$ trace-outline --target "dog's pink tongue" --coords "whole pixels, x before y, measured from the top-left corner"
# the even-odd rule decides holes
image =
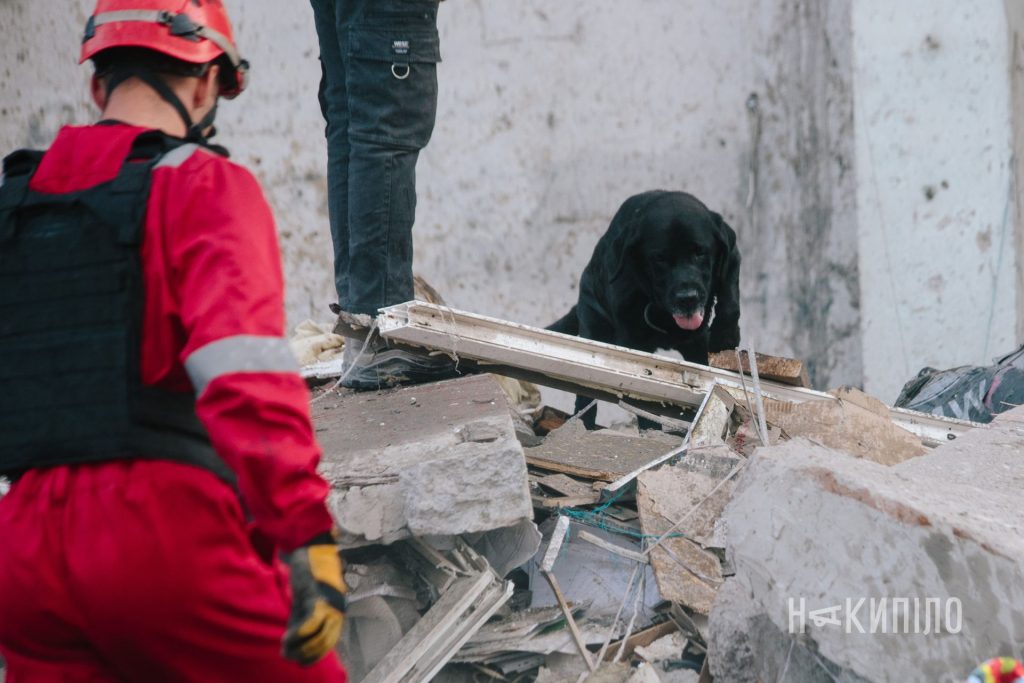
[[[688,315],[674,314],[673,318],[678,327],[685,330],[695,330],[699,328],[703,321],[703,314],[699,313],[693,313],[695,314]]]

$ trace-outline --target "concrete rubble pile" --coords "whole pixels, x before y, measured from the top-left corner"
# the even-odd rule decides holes
[[[459,352],[466,375],[450,381],[373,393],[347,393],[315,378],[314,420],[324,452],[323,473],[332,485],[331,506],[342,527],[352,603],[344,653],[354,681],[499,680],[588,681],[817,681],[962,680],[982,658],[1021,651],[1024,639],[1024,513],[1018,503],[1024,472],[1016,463],[1024,446],[1024,407],[984,427],[895,410],[853,389],[812,393],[800,362],[761,356],[712,359],[721,370],[682,368],[677,399],[635,400],[652,372],[621,365],[617,384],[594,380],[613,347],[594,345],[592,357],[566,369],[549,361],[559,345],[587,343],[540,331],[528,344],[504,337],[492,350],[464,331],[422,352]],[[579,419],[543,405],[533,385],[490,374],[487,370],[615,400],[641,418],[588,432]],[[904,621],[924,620],[927,605],[930,630],[906,631]],[[846,629],[847,600],[863,628]],[[888,629],[869,628],[884,606]],[[662,359],[636,353],[638,362],[664,364]]]

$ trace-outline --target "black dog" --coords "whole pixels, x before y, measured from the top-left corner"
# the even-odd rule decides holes
[[[709,352],[735,348],[739,343],[739,278],[740,258],[733,229],[718,215],[690,194],[682,192],[652,191],[630,197],[617,211],[581,276],[578,303],[563,317],[547,329],[648,352],[661,348],[678,350],[686,360],[707,365]],[[588,427],[593,427],[597,411],[591,410],[583,418]],[[578,396],[576,411],[581,411],[588,401]]]

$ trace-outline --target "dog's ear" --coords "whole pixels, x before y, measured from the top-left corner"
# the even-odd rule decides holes
[[[634,258],[635,247],[638,241],[638,231],[635,222],[631,222],[623,226],[621,234],[612,242],[611,247],[613,258],[613,266],[610,272],[609,282],[613,282],[619,278],[626,268],[626,263]]]
[[[711,212],[716,229],[716,235],[721,247],[713,272],[713,287],[712,292],[716,299],[714,318],[710,330],[709,351],[713,352],[736,348],[740,341],[740,331],[739,327],[740,307],[739,275],[741,258],[737,245],[735,232],[718,213]]]
[[[609,273],[609,282],[613,282],[621,276],[626,267],[627,262],[635,258],[635,248],[641,240],[641,225],[645,219],[647,209],[653,201],[665,192],[659,191],[651,191],[632,196],[625,201],[612,219],[609,231],[614,236],[609,245],[609,253],[612,258]]]

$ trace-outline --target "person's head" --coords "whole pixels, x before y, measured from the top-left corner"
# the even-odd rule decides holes
[[[221,0],[99,0],[85,30],[80,61],[92,60],[95,70],[92,82],[93,99],[106,115],[121,114],[136,118],[162,118],[159,110],[153,108],[154,102],[166,118],[168,104],[184,124],[185,135],[198,138],[212,127],[218,97],[234,98],[246,87],[248,63],[239,56],[228,17]],[[170,128],[178,127],[172,118]]]

